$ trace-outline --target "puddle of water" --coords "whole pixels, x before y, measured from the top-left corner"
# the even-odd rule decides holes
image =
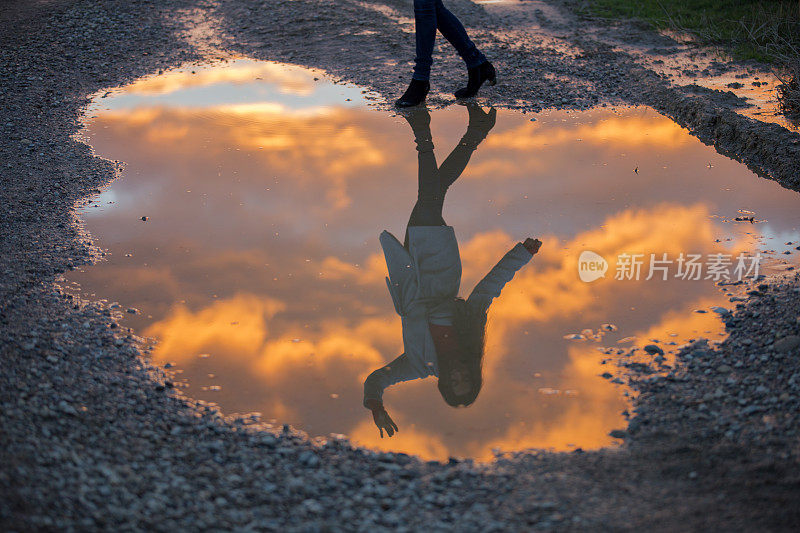
[[[440,170],[466,166],[445,197],[444,218],[455,228],[463,269],[460,294],[466,296],[507,250],[530,235],[545,243],[532,262],[521,268],[490,307],[481,393],[471,408],[452,409],[442,400],[433,377],[388,387],[383,400],[401,432],[383,440],[362,404],[364,378],[403,352],[401,325],[385,285],[386,266],[377,236],[386,228],[401,239],[417,193],[418,157],[411,128],[405,119],[367,108],[360,89],[324,81],[319,74],[294,67],[242,60],[223,65],[169,72],[99,96],[87,123],[86,138],[98,155],[126,162],[125,174],[81,210],[88,230],[110,253],[106,261],[69,276],[84,292],[140,310],[123,321],[138,334],[158,338],[153,359],[176,366],[187,395],[217,403],[225,413],[259,411],[265,420],[291,424],[313,435],[345,434],[359,445],[441,459],[453,456],[491,459],[493,450],[597,448],[615,443],[607,432],[625,426],[626,390],[599,375],[618,372],[609,355],[656,342],[668,351],[693,338],[723,339],[723,323],[711,307],[732,307],[727,290],[710,280],[690,281],[677,278],[674,263],[666,280],[615,280],[617,258],[622,253],[661,254],[763,253],[762,273],[796,264],[800,235],[800,199],[700,143],[669,120],[645,108],[526,115],[499,109],[495,125],[473,153],[465,146],[446,159],[467,130],[469,109],[458,105],[431,113],[431,131]],[[583,283],[578,274],[578,256],[589,249],[610,262],[605,278]],[[472,110],[475,126],[485,111]],[[734,219],[754,215],[755,224]]]

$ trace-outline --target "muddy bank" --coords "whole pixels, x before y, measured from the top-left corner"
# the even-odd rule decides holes
[[[778,351],[798,329],[798,282],[795,277],[763,287],[731,320],[732,338],[716,352],[700,344],[687,348],[681,363],[667,379],[634,378],[642,392],[624,449],[566,454],[533,453],[504,458],[486,467],[465,462],[429,464],[408,456],[372,453],[335,439],[319,447],[291,430],[267,432],[252,418],[226,420],[215,410],[177,396],[169,376],[148,365],[142,339],[118,326],[105,304],[79,301],[61,293],[54,283],[61,272],[99,257],[74,217],[73,205],[114,178],[118,164],[94,158],[87,147],[69,138],[79,129],[78,117],[90,93],[191,60],[236,53],[315,66],[390,96],[401,89],[409,69],[397,60],[411,57],[412,38],[384,7],[354,2],[245,3],[171,0],[167,2],[51,2],[46,9],[3,23],[0,52],[0,177],[0,222],[3,250],[0,254],[0,427],[0,519],[5,530],[232,529],[490,529],[702,529],[709,528],[789,530],[797,521],[797,408],[800,373],[797,351]],[[579,42],[526,35],[505,25],[526,23],[516,15],[489,15],[469,2],[450,2],[467,24],[482,27],[473,34],[490,55],[507,57],[507,81],[484,97],[491,103],[531,109],[640,102],[647,80],[630,83],[630,66],[599,58],[578,59]],[[443,48],[434,105],[447,103],[446,91],[458,85],[464,74],[457,60]],[[783,162],[753,155],[765,174],[777,176]],[[399,13],[409,13],[407,2],[387,4]]]

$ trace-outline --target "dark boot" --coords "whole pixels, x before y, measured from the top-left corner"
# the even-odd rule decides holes
[[[416,106],[424,101],[430,89],[430,85],[428,81],[412,79],[408,88],[402,96],[395,102],[395,106],[400,108]]]
[[[488,82],[488,84],[492,86],[496,84],[496,72],[493,66],[488,60],[477,67],[468,69],[468,82],[467,86],[456,90],[454,94],[457,98],[468,98],[476,95],[484,82]]]

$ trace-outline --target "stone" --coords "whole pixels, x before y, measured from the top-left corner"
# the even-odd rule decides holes
[[[298,458],[299,462],[307,466],[311,467],[318,466],[320,462],[319,458],[316,454],[308,450],[301,453]]]
[[[656,354],[660,355],[664,355],[664,353],[663,349],[658,346],[654,344],[649,344],[644,347],[645,352],[646,352],[651,355],[655,355]]]
[[[800,347],[800,336],[794,335],[789,335],[779,339],[774,342],[773,347],[776,351],[783,352],[787,352],[791,351],[796,350]]]
[[[64,401],[63,400],[58,403],[58,408],[61,412],[69,415],[74,416],[78,414],[76,409]]]

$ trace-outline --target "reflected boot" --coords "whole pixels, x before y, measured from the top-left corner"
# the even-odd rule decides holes
[[[477,147],[487,136],[496,123],[496,109],[492,108],[486,114],[481,107],[473,102],[463,104],[468,108],[469,120],[467,130],[461,139],[458,145],[465,146],[470,152],[474,151]]]
[[[485,113],[481,107],[474,102],[464,103],[467,108],[469,120],[468,123],[468,130],[482,131],[483,139],[495,125],[497,112],[495,108],[491,108],[489,112]]]
[[[494,67],[488,60],[477,67],[468,69],[468,82],[467,86],[456,90],[453,94],[458,98],[467,98],[475,96],[484,82],[488,82],[488,84],[492,86],[496,84],[496,72]]]
[[[400,108],[416,106],[424,101],[430,89],[430,85],[428,81],[412,79],[408,88],[402,96],[395,102],[395,106]]]
[[[414,136],[418,151],[422,152],[433,151],[432,135],[430,129],[431,118],[428,109],[423,106],[400,114],[408,123],[411,127]]]

